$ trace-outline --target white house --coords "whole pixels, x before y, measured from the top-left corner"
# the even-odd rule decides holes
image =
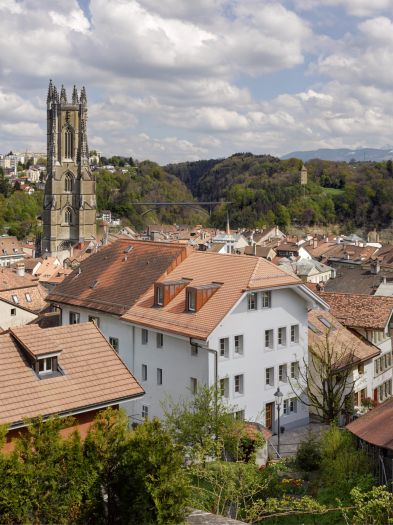
[[[137,420],[144,416],[162,416],[161,401],[169,395],[175,400],[192,395],[201,384],[213,385],[218,382],[222,395],[234,409],[237,417],[259,422],[270,428],[276,429],[275,392],[278,386],[283,394],[283,403],[281,425],[289,428],[308,422],[308,409],[295,398],[288,380],[297,376],[299,368],[307,357],[308,344],[307,311],[309,307],[327,308],[327,304],[295,278],[263,258],[195,251],[184,245],[148,242],[120,239],[87,259],[49,295],[49,300],[62,309],[62,324],[94,321],[140,381],[146,392],[144,399],[128,405],[130,418]]]

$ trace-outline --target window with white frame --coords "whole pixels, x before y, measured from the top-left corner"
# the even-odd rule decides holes
[[[297,398],[294,397],[289,399],[289,412],[292,413],[296,413],[297,411]]]
[[[157,385],[162,385],[163,379],[163,372],[161,368],[157,368]]]
[[[142,371],[141,378],[142,376],[142,381],[147,381],[148,372],[147,367],[147,365],[146,364],[142,364]]]
[[[239,355],[243,355],[243,335],[237,335],[235,336],[234,337],[234,350],[235,354]]]
[[[147,344],[148,342],[148,330],[146,329],[142,329],[141,332],[141,343],[143,344]]]
[[[148,418],[149,408],[147,405],[142,405],[142,410],[141,414],[143,419],[144,419]]]
[[[14,303],[17,304],[19,303],[19,300],[17,295],[13,295],[11,296]]]
[[[245,417],[245,411],[243,410],[237,410],[239,411],[235,411],[233,414],[235,420],[244,421]]]
[[[98,317],[89,315],[88,317],[88,321],[90,322],[94,322],[98,328],[100,325],[100,318]]]
[[[291,379],[298,379],[299,375],[299,362],[297,361],[291,363]]]
[[[279,328],[278,329],[278,345],[283,346],[287,345],[286,344],[286,327],[281,327]]]
[[[273,331],[272,329],[268,330],[265,330],[265,348],[272,349],[273,349],[274,342]]]
[[[52,366],[52,359],[53,358],[49,357],[47,358],[43,358],[38,360],[38,368],[39,374],[47,374],[52,372],[53,371]]]
[[[156,338],[156,344],[157,348],[162,348],[163,346],[163,334],[158,332],[157,331]]]
[[[32,302],[32,298],[30,293],[25,293],[25,298],[27,302]]]
[[[261,295],[262,308],[270,308],[271,306],[271,292],[269,291],[263,291]]]
[[[228,358],[229,356],[229,338],[221,338],[219,342],[219,353],[220,357],[223,357]]]
[[[287,399],[283,400],[283,413],[284,415],[288,415],[289,413],[289,401],[290,400]]]
[[[279,365],[279,381],[282,382],[287,382],[287,365],[285,364],[281,365]]]
[[[298,343],[299,341],[299,325],[291,325],[291,343]]]
[[[188,290],[187,296],[187,300],[188,304],[187,303],[188,311],[193,312],[197,311],[196,310],[196,295],[195,290]]]
[[[116,352],[119,352],[119,339],[114,337],[109,336],[109,342],[110,344]]]
[[[197,378],[191,377],[190,380],[190,387],[191,393],[195,395],[197,393],[198,387],[198,382]]]
[[[69,312],[69,324],[76,324],[80,323],[80,314],[76,312],[71,312],[73,311]]]
[[[244,378],[243,374],[238,374],[240,375],[235,375],[234,380],[234,389],[235,393],[239,394],[243,394],[244,392]]]
[[[265,369],[265,382],[266,386],[274,386],[274,367],[270,367]]]
[[[227,398],[229,397],[229,378],[222,378],[224,379],[220,379],[220,385],[219,383],[220,389],[220,393],[222,397]]]
[[[249,293],[248,294],[248,310],[256,310],[257,308],[257,293],[255,292],[251,292]]]
[[[162,286],[157,286],[156,289],[156,305],[161,306],[163,305],[163,290]]]

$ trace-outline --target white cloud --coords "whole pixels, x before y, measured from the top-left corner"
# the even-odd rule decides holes
[[[363,17],[371,16],[377,13],[386,12],[390,12],[393,8],[393,0],[295,0],[295,3],[298,8],[307,10],[317,8],[324,6],[333,7],[341,7],[345,9],[347,13],[354,16]]]

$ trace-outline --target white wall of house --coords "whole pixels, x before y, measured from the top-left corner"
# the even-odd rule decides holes
[[[24,309],[20,308],[16,305],[11,305],[11,304],[0,299],[0,326],[3,330],[24,325],[36,319],[37,315]]]
[[[290,410],[290,399],[294,400],[295,396],[288,380],[279,381],[279,365],[286,365],[287,376],[291,375],[291,363],[303,364],[303,359],[307,357],[308,336],[307,325],[307,303],[292,289],[286,288],[271,291],[271,307],[262,308],[262,295],[258,292],[258,310],[248,310],[247,293],[212,333],[207,342],[210,352],[205,348],[199,347],[196,355],[192,352],[190,339],[163,332],[162,348],[157,346],[157,331],[148,329],[148,340],[142,338],[142,328],[120,320],[117,316],[105,314],[79,307],[62,306],[62,324],[68,324],[70,311],[80,313],[80,322],[87,322],[89,316],[100,317],[99,326],[105,337],[116,337],[119,341],[119,354],[147,392],[144,397],[129,404],[125,407],[130,417],[137,420],[148,410],[148,415],[161,417],[163,413],[161,403],[169,395],[175,401],[192,395],[191,389],[193,379],[199,384],[215,384],[215,351],[220,351],[220,339],[228,338],[228,357],[218,357],[218,379],[228,379],[227,402],[236,406],[236,411],[244,411],[245,419],[265,423],[265,405],[275,401],[274,393],[279,385],[288,409],[286,415],[282,405],[280,425],[287,429],[308,422],[308,409],[298,400],[291,405],[294,410]],[[235,354],[235,336],[243,336],[243,355]],[[265,348],[265,330],[273,330],[273,344],[271,349]],[[242,392],[235,392],[235,376],[243,375]],[[286,343],[278,345],[278,329],[286,329]],[[272,385],[266,385],[266,368],[274,369]],[[296,327],[296,342],[291,342],[291,325]],[[158,369],[162,370],[162,384],[158,384],[159,374]],[[276,410],[274,409],[274,428],[276,428]],[[147,372],[146,380],[143,374]]]

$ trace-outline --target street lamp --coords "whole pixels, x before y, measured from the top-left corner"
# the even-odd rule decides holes
[[[283,393],[281,392],[279,386],[274,394],[276,400],[275,401],[277,409],[278,417],[278,437],[277,448],[278,456],[280,453],[280,409],[282,401]]]

